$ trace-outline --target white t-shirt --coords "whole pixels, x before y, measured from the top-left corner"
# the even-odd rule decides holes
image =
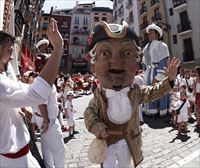
[[[38,105],[44,102],[48,97],[51,91],[50,85],[43,79],[39,76],[35,79],[33,83],[30,85],[20,82],[13,81],[6,76],[0,73],[0,153],[4,154],[5,153],[16,153],[26,145],[30,142],[30,136],[22,117],[19,113],[19,108]]]
[[[188,115],[188,109],[190,106],[190,104],[188,100],[186,100],[185,104],[183,106],[180,111],[180,115]],[[183,101],[182,100],[178,100],[176,104],[175,103],[176,110],[180,108],[179,107],[182,105]]]

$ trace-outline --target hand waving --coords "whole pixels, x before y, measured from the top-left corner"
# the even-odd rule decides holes
[[[48,39],[49,39],[51,43],[54,48],[54,49],[58,47],[62,47],[64,44],[63,39],[58,29],[57,22],[55,19],[51,18],[49,23],[48,34]]]
[[[174,57],[170,60],[169,58],[168,62],[168,66],[169,67],[165,68],[166,72],[167,77],[168,75],[169,81],[173,81],[176,77],[179,65],[180,65],[180,61],[179,58]]]

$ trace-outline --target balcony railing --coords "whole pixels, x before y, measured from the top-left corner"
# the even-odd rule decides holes
[[[146,6],[143,6],[140,10],[140,15],[141,15],[145,12],[147,12],[147,10]]]
[[[188,2],[185,0],[173,0],[173,4],[174,8],[175,8]]]
[[[87,45],[85,41],[85,43],[81,41],[75,40],[76,41],[72,41],[71,44],[72,45],[79,45],[83,46]]]
[[[177,28],[178,33],[179,33],[193,29],[191,28],[191,24],[190,21],[187,21],[181,24],[179,24],[178,23]]]
[[[151,0],[150,2],[151,6],[153,6],[158,3],[159,3],[159,0]]]
[[[140,30],[142,30],[148,26],[148,22],[145,22],[140,25]]]
[[[79,29],[75,29],[73,30],[73,34],[89,34],[89,30],[81,28]]]
[[[183,54],[183,61],[185,62],[194,61],[194,51],[192,50],[187,50],[189,51],[184,51]]]
[[[128,2],[126,4],[126,8],[129,9],[133,6],[132,0],[128,0]]]

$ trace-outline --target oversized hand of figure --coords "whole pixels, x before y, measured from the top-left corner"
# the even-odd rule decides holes
[[[48,39],[49,39],[51,43],[54,48],[60,47],[64,45],[63,39],[58,29],[57,22],[55,19],[51,18],[49,23],[48,32]]]
[[[168,62],[168,66],[169,67],[165,68],[167,76],[168,76],[169,80],[169,81],[173,81],[176,77],[179,65],[180,65],[180,60],[178,58],[174,57],[170,60],[170,58]]]

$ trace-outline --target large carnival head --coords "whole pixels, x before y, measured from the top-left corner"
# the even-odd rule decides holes
[[[10,34],[3,31],[0,31],[0,72],[6,71],[8,66],[9,60],[10,62],[13,58],[12,54],[15,40],[15,37]]]
[[[90,61],[91,67],[90,65],[91,72],[95,73],[96,76],[101,86],[105,88],[116,90],[120,90],[132,84],[133,78],[135,74],[138,69],[138,63],[140,60],[140,52],[139,41],[137,36],[133,30],[129,27],[127,23],[123,21],[122,25],[116,24],[108,24],[105,22],[100,22],[96,24],[88,39],[88,44],[86,48]]]

